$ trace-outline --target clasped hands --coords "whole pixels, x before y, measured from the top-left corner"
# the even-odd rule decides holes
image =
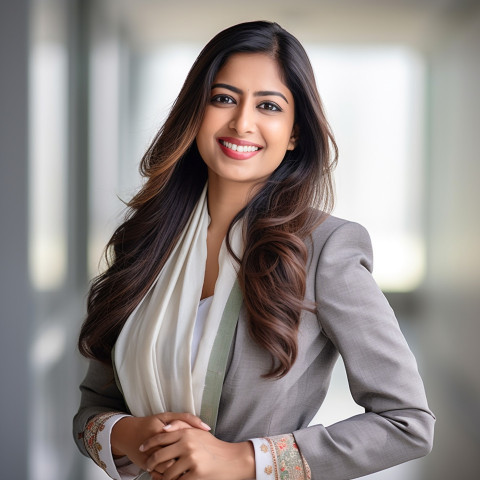
[[[113,426],[111,437],[112,453],[116,456],[128,456],[130,460],[144,470],[149,471],[153,480],[175,480],[182,476],[182,480],[222,480],[226,478],[241,480],[255,478],[255,468],[254,451],[251,442],[232,443],[221,441],[209,433],[210,427],[202,422],[200,418],[188,413],[179,413],[167,412],[147,417],[124,417]]]

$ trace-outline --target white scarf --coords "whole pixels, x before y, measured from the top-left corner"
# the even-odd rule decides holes
[[[219,271],[212,304],[208,312],[196,359],[192,369],[190,361],[193,332],[204,279],[207,250],[206,242],[209,219],[207,204],[207,185],[204,190],[180,238],[153,285],[127,320],[116,342],[114,358],[117,373],[126,402],[133,416],[146,416],[168,411],[189,412],[198,416],[200,412],[207,368],[215,338],[227,300],[237,277],[237,264],[227,251],[224,240],[219,253]],[[234,252],[239,256],[243,250],[242,227],[238,224],[232,229],[231,244]]]

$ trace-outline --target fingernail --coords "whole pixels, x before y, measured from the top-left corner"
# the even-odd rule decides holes
[[[167,430],[173,427],[172,426],[171,424],[166,424],[163,428],[165,430]]]
[[[144,445],[141,445],[139,448],[139,449],[142,453],[145,449]]]
[[[207,423],[201,422],[202,427],[207,428],[205,429],[211,430],[211,427],[206,424]]]

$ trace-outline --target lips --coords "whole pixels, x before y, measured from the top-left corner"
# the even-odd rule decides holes
[[[229,137],[222,137],[217,139],[219,145],[222,150],[228,157],[239,160],[244,160],[250,158],[258,153],[263,147],[257,144]]]

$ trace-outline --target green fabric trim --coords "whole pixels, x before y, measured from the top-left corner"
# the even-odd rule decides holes
[[[231,291],[224,310],[220,324],[213,346],[208,365],[204,390],[202,398],[201,412],[200,416],[204,422],[208,424],[211,428],[211,433],[215,433],[218,411],[229,354],[243,299],[240,287],[236,281]]]

